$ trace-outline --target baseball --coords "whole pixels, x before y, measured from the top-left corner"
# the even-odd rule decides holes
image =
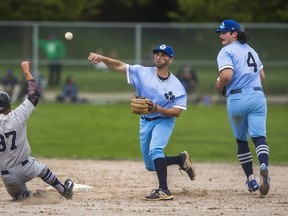
[[[71,40],[73,38],[73,34],[71,32],[67,32],[65,33],[65,37],[67,40]]]

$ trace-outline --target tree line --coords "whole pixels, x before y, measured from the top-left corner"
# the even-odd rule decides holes
[[[225,19],[234,19],[240,22],[267,23],[284,23],[288,22],[288,1],[286,0],[201,0],[76,0],[2,0],[0,3],[0,20],[24,21],[76,21],[99,22],[176,22],[180,23],[207,22],[219,22]]]

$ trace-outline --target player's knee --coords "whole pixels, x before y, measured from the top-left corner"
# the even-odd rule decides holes
[[[154,161],[148,160],[150,161],[145,161],[145,169],[148,171],[155,171],[155,166],[153,162]]]
[[[44,178],[42,177],[46,176],[47,173],[49,169],[48,168],[46,164],[42,164],[45,166],[43,166],[43,170],[40,172],[39,177]]]
[[[157,148],[155,149],[153,149],[151,150],[149,155],[152,162],[153,160],[153,162],[158,158],[164,158],[165,156],[163,150],[164,149]]]
[[[148,166],[146,165],[145,167],[147,171],[155,171],[155,167],[153,166]]]
[[[150,158],[150,155],[146,155],[143,157],[145,168],[147,171],[155,171],[154,163],[153,162]]]

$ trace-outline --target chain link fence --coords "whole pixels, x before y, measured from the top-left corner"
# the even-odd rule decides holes
[[[87,60],[88,54],[92,51],[103,52],[104,55],[113,56],[131,64],[138,63],[146,65],[152,64],[151,59],[152,55],[151,51],[154,46],[161,43],[166,43],[171,45],[175,52],[175,60],[172,67],[180,67],[185,64],[190,64],[196,67],[210,67],[217,72],[216,56],[221,48],[221,44],[218,37],[214,30],[218,28],[219,23],[114,23],[80,22],[35,22],[23,21],[19,22],[5,21],[0,21],[0,45],[1,49],[0,56],[0,69],[19,67],[19,63],[24,59],[29,59],[33,61],[33,70],[36,74],[40,67],[46,67],[48,63],[47,58],[38,45],[39,39],[46,39],[52,33],[62,40],[66,48],[66,55],[62,62],[66,66],[87,68],[92,66]],[[259,54],[264,66],[277,70],[287,71],[288,65],[288,45],[287,41],[288,29],[288,24],[268,23],[259,24],[251,23],[242,23],[242,26],[249,35],[251,39],[249,43]],[[287,87],[283,87],[277,92],[287,94],[288,78],[282,73],[284,80],[281,85]],[[69,41],[64,38],[64,34],[69,31],[73,33],[74,37]]]

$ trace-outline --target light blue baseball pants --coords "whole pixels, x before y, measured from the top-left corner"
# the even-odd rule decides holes
[[[227,106],[229,121],[234,135],[236,139],[244,141],[248,141],[248,134],[251,137],[259,137],[261,136],[266,137],[266,128],[267,108],[266,99],[264,93],[261,91],[254,91],[252,87],[252,89],[242,89],[242,93],[233,94],[229,95],[227,99]]]
[[[140,119],[140,131],[139,135],[140,141],[140,145],[143,159],[145,164],[145,168],[149,171],[155,171],[154,161],[158,158],[165,158],[164,150],[167,145],[171,135],[174,129],[175,121],[175,117],[168,117],[166,118],[162,118],[155,120],[151,121],[147,121],[143,119]]]

